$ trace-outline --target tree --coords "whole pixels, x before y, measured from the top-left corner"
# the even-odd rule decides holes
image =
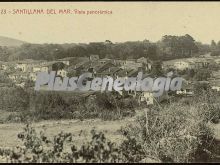
[[[199,55],[201,55],[209,53],[211,51],[210,46],[209,44],[204,44],[200,42],[195,42],[196,46],[198,47],[198,51]]]
[[[0,61],[7,61],[10,53],[8,48],[6,47],[1,47],[0,45]]]
[[[155,76],[162,76],[163,74],[162,65],[161,61],[155,61],[152,66],[151,74]]]
[[[62,70],[65,66],[65,64],[61,62],[57,62],[52,65],[52,70],[57,72],[58,70]]]
[[[198,52],[198,48],[196,44],[195,45],[195,40],[188,34],[187,34],[183,36],[175,36],[167,35],[163,36],[161,42],[159,42],[160,47],[164,55],[169,57],[171,58],[176,57],[174,58],[183,57],[189,57],[193,55],[193,54]]]
[[[187,73],[187,75],[188,79],[192,79],[195,75],[195,70],[193,69],[189,69]]]
[[[211,48],[214,49],[215,49],[217,45],[215,41],[213,39],[211,42]]]
[[[220,54],[220,48],[213,39],[211,42],[211,56],[219,56]]]
[[[11,84],[12,82],[9,78],[6,73],[2,72],[0,72],[0,83],[2,83]]]
[[[147,54],[146,52],[147,57],[148,57],[153,60],[158,60],[158,56],[157,52],[158,48],[157,48],[156,44],[150,44],[147,50]]]

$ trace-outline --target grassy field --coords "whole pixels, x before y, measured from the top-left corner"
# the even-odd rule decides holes
[[[90,131],[94,128],[99,131],[101,131],[105,133],[108,139],[110,139],[115,142],[120,143],[123,138],[123,137],[120,132],[121,127],[123,127],[130,123],[134,121],[135,117],[136,116],[141,113],[140,111],[136,111],[136,115],[135,116],[131,118],[128,117],[121,120],[109,121],[104,121],[100,119],[93,119],[89,120],[89,119],[83,121],[79,120],[63,120],[57,121],[53,120],[49,120],[33,123],[32,126],[39,132],[43,130],[48,137],[52,137],[58,133],[62,131],[68,133],[69,132],[74,134],[76,144],[80,144],[86,141],[90,138]],[[1,132],[0,141],[0,147],[14,147],[23,143],[17,138],[18,133],[22,132],[25,125],[24,123],[3,123],[5,124],[0,124],[0,134]],[[220,140],[220,124],[208,124],[214,129],[215,137],[215,138]]]
[[[80,146],[85,142],[91,140],[91,136],[90,132],[94,127],[97,131],[101,131],[105,133],[106,137],[112,141],[120,144],[125,137],[121,135],[120,129],[128,124],[130,124],[134,121],[135,117],[128,117],[130,118],[125,118],[121,120],[111,121],[104,121],[99,119],[91,120],[59,120],[61,121],[50,120],[33,123],[32,126],[37,130],[35,131],[40,132],[42,130],[44,130],[46,136],[50,138],[51,139],[60,132],[62,131],[66,133],[72,133],[74,136],[74,141],[70,143],[73,143],[79,146]],[[22,143],[17,137],[18,134],[23,131],[25,124],[19,123],[3,123],[5,124],[0,124],[0,134],[1,132],[0,141],[0,147],[6,148],[10,148],[23,145],[22,144]],[[220,124],[213,124],[209,123],[209,126],[213,128],[214,129],[215,137],[219,142],[220,140]],[[72,145],[68,143],[64,149],[66,151],[70,149],[69,146]],[[5,158],[0,158],[0,162],[6,162]],[[136,116],[143,112],[139,111],[136,115]],[[151,162],[153,160],[147,160],[147,162]],[[216,159],[213,161],[216,162]],[[219,151],[216,152],[219,153]]]
[[[101,131],[105,133],[107,138],[118,143],[120,143],[120,142],[123,138],[119,131],[121,127],[133,121],[133,118],[126,118],[126,119],[114,121],[103,121],[98,119],[94,120],[87,120],[83,121],[77,120],[72,120],[50,121],[44,121],[36,123],[31,124],[38,132],[42,130],[44,130],[46,135],[49,137],[53,137],[53,136],[62,131],[65,132],[69,132],[74,134],[74,138],[77,145],[81,144],[89,139],[90,135],[90,131],[94,128],[99,131]],[[0,124],[0,134],[1,132],[0,141],[0,147],[14,147],[22,144],[20,140],[17,137],[18,133],[22,132],[25,125],[20,123],[10,123],[6,124]]]

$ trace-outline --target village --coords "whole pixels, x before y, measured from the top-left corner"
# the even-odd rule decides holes
[[[220,163],[220,33],[219,29],[220,11],[220,4],[216,2],[198,2],[194,3],[178,2],[106,2],[48,2],[44,3],[40,2],[5,2],[1,4],[0,12],[1,22],[0,49],[0,163]]]
[[[144,57],[137,59],[129,59],[125,60],[104,58],[100,59],[98,55],[91,55],[88,57],[70,57],[59,59],[53,61],[39,60],[35,60],[29,59],[17,61],[9,62],[0,62],[1,72],[7,72],[8,77],[16,87],[17,86],[24,88],[26,83],[30,81],[33,87],[37,77],[37,73],[41,72],[45,72],[56,71],[57,76],[63,77],[74,76],[79,76],[86,72],[91,72],[94,77],[102,77],[110,76],[114,78],[123,77],[136,77],[139,71],[143,72],[143,79],[151,75],[151,72],[154,62]],[[208,55],[198,57],[177,59],[173,60],[163,61],[161,64],[161,68],[163,69],[164,73],[168,73],[170,71],[175,71],[179,72],[184,71],[191,69],[197,70],[210,67],[217,66],[220,64],[220,58],[216,57],[213,57],[208,54]],[[166,99],[171,95],[170,92],[166,92],[161,96],[157,98],[154,98],[152,92],[136,91],[124,91],[119,93],[122,95],[129,95],[138,99],[139,103],[144,102],[149,105],[162,101]],[[175,92],[175,96],[192,96],[194,92],[192,88],[194,81],[190,79],[184,81],[181,90]],[[206,82],[211,85],[212,89],[216,91],[220,91],[220,73],[218,69],[212,72],[212,77]]]

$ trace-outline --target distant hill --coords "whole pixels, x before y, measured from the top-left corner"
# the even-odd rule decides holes
[[[12,47],[16,46],[20,46],[25,43],[26,43],[26,42],[19,40],[11,38],[0,36],[0,46],[6,46],[10,47],[14,46]]]

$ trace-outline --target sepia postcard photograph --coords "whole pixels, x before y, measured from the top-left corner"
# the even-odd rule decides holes
[[[52,2],[0,2],[0,163],[196,163],[220,163],[220,17],[220,2],[212,2],[204,1],[196,2],[134,1],[128,2],[117,1],[67,2],[56,1]]]

